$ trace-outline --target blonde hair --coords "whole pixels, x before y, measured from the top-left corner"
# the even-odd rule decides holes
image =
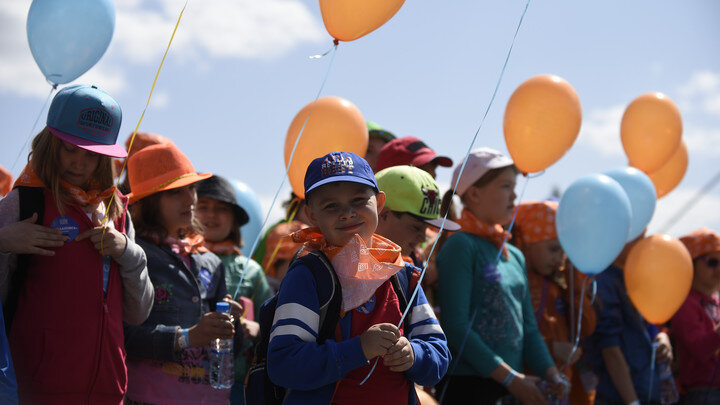
[[[74,203],[68,192],[62,187],[60,174],[58,169],[60,165],[60,150],[63,146],[62,140],[52,134],[47,126],[37,134],[33,140],[30,154],[28,156],[29,165],[42,182],[53,194],[57,209],[63,214],[65,206]],[[113,165],[112,160],[109,156],[99,155],[98,165],[92,178],[98,182],[101,190],[114,186]],[[114,220],[122,216],[123,208],[118,199],[111,196],[104,201],[108,211],[108,220]]]

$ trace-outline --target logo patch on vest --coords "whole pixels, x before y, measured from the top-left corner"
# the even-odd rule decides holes
[[[374,294],[370,299],[355,309],[357,311],[361,313],[368,314],[372,312],[375,306],[376,302],[376,299]]]
[[[54,218],[50,226],[51,228],[60,230],[64,236],[68,236],[68,239],[65,243],[72,241],[78,235],[79,231],[79,226],[77,222],[72,218],[67,216],[59,216]]]
[[[199,272],[199,274],[200,278],[204,285],[206,289],[206,290],[210,291],[211,290],[213,285],[212,282],[212,276],[210,272],[207,268],[201,268]]]

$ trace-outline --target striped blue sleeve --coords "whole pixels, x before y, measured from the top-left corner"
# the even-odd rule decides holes
[[[438,383],[447,371],[451,356],[444,333],[438,321],[430,304],[428,303],[422,288],[419,288],[411,310],[408,314],[409,320],[409,330],[404,332],[412,346],[415,358],[414,365],[405,373],[409,380],[424,386],[432,386]]]
[[[269,339],[268,356],[268,375],[275,384],[295,390],[314,390],[336,382],[344,378],[349,371],[368,364],[358,337],[340,343],[328,338],[322,345],[316,342],[319,329],[319,306],[315,280],[309,269],[300,261],[295,262],[283,280],[279,292],[277,305]]]

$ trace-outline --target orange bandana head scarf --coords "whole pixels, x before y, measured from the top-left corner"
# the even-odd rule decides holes
[[[293,240],[298,243],[304,243],[307,249],[321,249],[331,261],[336,272],[342,288],[343,306],[342,310],[346,312],[360,306],[371,298],[377,288],[393,275],[402,269],[404,265],[401,255],[401,247],[389,240],[376,234],[372,236],[372,247],[368,248],[363,240],[356,234],[344,247],[330,246],[317,228],[306,228],[292,234]]]
[[[490,241],[499,249],[502,247],[504,257],[508,259],[508,251],[507,247],[503,245],[503,242],[510,237],[509,232],[503,229],[501,225],[496,224],[492,226],[485,223],[476,217],[466,209],[463,209],[460,219],[454,221],[461,226],[461,231],[469,233]]]
[[[235,254],[238,255],[242,255],[242,254],[238,246],[234,244],[232,240],[226,240],[218,243],[214,243],[205,240],[204,245],[208,250],[216,254],[229,255]]]
[[[60,183],[63,188],[68,194],[76,205],[82,206],[91,205],[96,205],[113,195],[115,191],[115,187],[113,186],[105,190],[101,190],[98,182],[93,179],[90,183],[88,192],[78,187],[72,185],[61,178]],[[28,163],[25,167],[15,183],[14,187],[20,186],[37,187],[46,187]]]
[[[558,206],[558,202],[548,201],[542,201],[540,202],[524,202],[519,205],[516,220],[516,235],[525,246],[535,243],[558,238],[555,223],[556,211]]]

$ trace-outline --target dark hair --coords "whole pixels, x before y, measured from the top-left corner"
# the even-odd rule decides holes
[[[180,230],[178,235],[169,235],[168,231],[160,222],[162,215],[160,208],[160,200],[164,194],[173,191],[172,189],[155,193],[141,199],[133,204],[131,212],[133,224],[138,235],[145,238],[157,240],[156,242],[161,243],[169,236],[181,238],[190,235],[204,235],[204,229],[202,225],[196,217],[194,217],[191,226]]]
[[[63,215],[65,204],[72,204],[72,199],[62,186],[60,182],[61,178],[58,168],[60,164],[60,149],[64,147],[63,141],[51,133],[47,126],[35,136],[32,142],[31,151],[28,156],[28,162],[32,169],[45,186],[52,192],[57,209]],[[98,154],[98,164],[92,176],[93,180],[97,181],[102,190],[112,187],[114,182],[112,157]],[[108,219],[115,220],[121,216],[123,209],[119,201],[113,195],[104,201],[105,205],[109,206]]]

